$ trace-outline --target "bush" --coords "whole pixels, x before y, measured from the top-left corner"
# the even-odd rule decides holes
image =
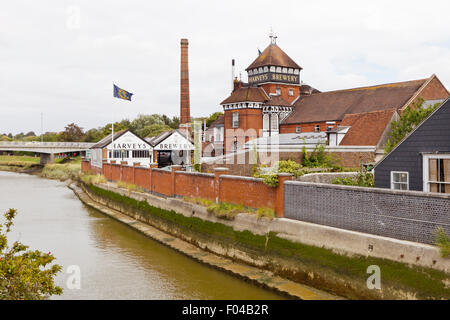
[[[281,160],[276,163],[273,168],[272,168],[266,172],[262,172],[263,167],[262,165],[259,169],[253,170],[253,177],[262,178],[265,184],[274,187],[278,187],[278,173],[288,173],[293,174],[296,178],[306,173],[302,169],[302,165],[292,160]]]
[[[398,121],[392,121],[390,130],[388,134],[389,138],[386,145],[384,150],[386,154],[390,152],[401,140],[411,132],[437,108],[441,104],[439,103],[435,104],[426,108],[423,108],[424,99],[419,98],[419,100],[409,107],[404,110]]]
[[[14,209],[10,209],[3,215],[6,219],[5,223],[0,223],[0,299],[5,300],[40,300],[45,299],[52,295],[58,295],[62,294],[62,289],[54,284],[54,278],[57,273],[61,271],[62,267],[56,264],[50,266],[56,258],[50,253],[43,253],[37,250],[34,251],[28,250],[28,247],[16,241],[9,248],[7,236],[13,225],[13,220],[18,212]]]
[[[107,180],[106,179],[104,176],[99,174],[95,175],[84,174],[80,177],[83,182],[89,184],[93,184],[106,183]]]
[[[247,207],[241,204],[237,205],[238,204],[225,203],[221,202],[217,204],[210,200],[199,198],[195,198],[183,197],[184,201],[204,206],[207,208],[207,212],[214,214],[216,217],[228,220],[233,220],[235,216],[239,213],[254,213],[261,217],[265,217],[271,219],[275,218],[275,213],[273,209],[269,208],[262,207],[257,209]]]
[[[315,147],[312,153],[308,156],[308,154],[305,145],[302,149],[302,165],[306,167],[312,168],[323,167],[333,167],[333,162],[331,156],[326,153],[325,149],[325,145],[323,144],[318,143]]]
[[[367,170],[363,170],[358,173],[357,177],[353,178],[350,177],[346,178],[335,178],[332,182],[332,184],[346,185],[351,186],[370,187],[374,187],[374,179],[373,174],[366,171]]]
[[[140,187],[134,184],[127,183],[119,180],[119,181],[116,182],[117,187],[127,189],[129,193],[132,192],[144,192],[144,190]]]
[[[63,181],[70,179],[74,180],[78,178],[80,174],[81,170],[81,163],[77,162],[78,163],[55,164],[47,164],[42,171],[41,176],[45,178],[53,179],[57,179]]]
[[[445,230],[443,228],[439,227],[436,231],[435,239],[435,243],[440,249],[442,257],[446,258],[450,256],[450,236],[446,234]]]

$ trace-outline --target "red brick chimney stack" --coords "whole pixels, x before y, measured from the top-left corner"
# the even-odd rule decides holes
[[[188,39],[181,39],[181,74],[180,97],[180,128],[189,126],[191,121],[190,116],[190,107],[189,84],[189,78],[188,55]]]

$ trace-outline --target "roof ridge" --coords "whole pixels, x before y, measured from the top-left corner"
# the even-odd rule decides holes
[[[429,80],[431,78],[426,78],[422,79],[412,80],[396,82],[381,84],[369,86],[365,86],[352,88],[335,90],[322,92],[320,93],[315,93],[318,94],[322,94],[333,93],[350,91],[354,91],[366,89],[371,89],[379,87],[384,87],[394,85],[403,84],[422,81],[425,82]]]

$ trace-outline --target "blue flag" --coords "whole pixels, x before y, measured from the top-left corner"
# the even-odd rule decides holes
[[[131,101],[131,96],[134,94],[120,88],[114,84],[113,87],[114,92],[113,93],[114,97],[126,100]]]

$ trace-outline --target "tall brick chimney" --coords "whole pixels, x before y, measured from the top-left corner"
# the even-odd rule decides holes
[[[188,39],[181,39],[181,72],[180,95],[180,128],[187,127],[191,120],[190,117],[190,107],[189,84],[189,78],[188,55]]]

